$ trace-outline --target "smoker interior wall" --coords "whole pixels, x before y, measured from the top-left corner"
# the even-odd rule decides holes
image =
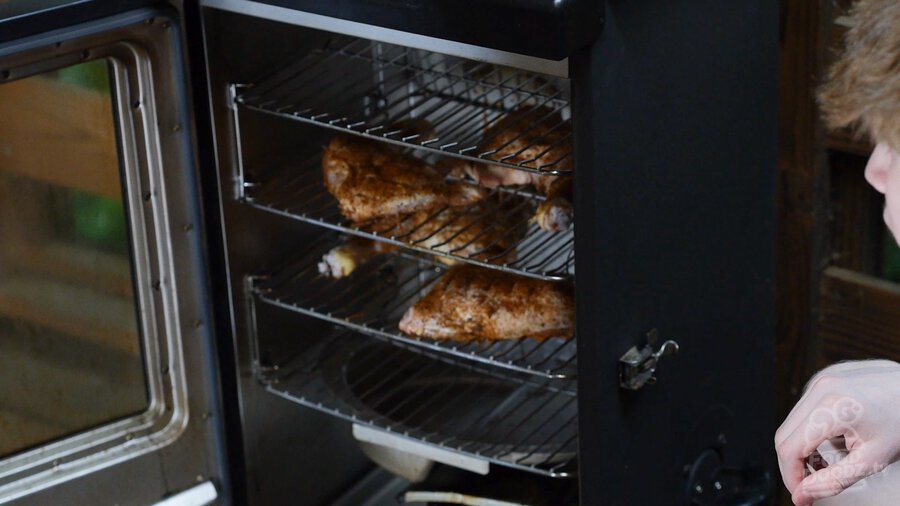
[[[266,392],[252,377],[247,323],[241,281],[244,274],[272,268],[309,244],[321,230],[258,211],[236,201],[234,193],[235,167],[231,112],[227,107],[229,82],[246,83],[301,55],[322,41],[307,31],[278,23],[206,9],[203,15],[221,192],[223,218],[232,298],[220,297],[216,304],[232,304],[234,308],[235,347],[238,363],[240,407],[238,432],[242,437],[244,465],[234,468],[236,488],[245,489],[248,504],[295,504],[303,506],[327,504],[356,481],[371,465],[353,442],[348,424],[299,406]],[[249,143],[260,148],[247,156],[273,164],[290,160],[302,146],[318,149],[324,141],[305,135],[293,125],[282,125],[251,117],[244,126]],[[284,339],[313,342],[324,332],[320,324],[297,325],[296,319],[277,321],[279,313],[273,312],[265,318],[269,329],[282,329]]]
[[[606,24],[598,42],[572,58],[576,143],[576,233],[579,358],[580,465],[582,504],[684,504],[684,466],[723,435],[728,464],[766,463],[774,474],[772,441],[773,295],[775,190],[777,9],[774,2],[702,0],[643,2],[608,0]],[[661,338],[680,342],[681,354],[661,360],[658,384],[630,394],[618,389],[616,366],[618,358],[651,328],[659,328]]]

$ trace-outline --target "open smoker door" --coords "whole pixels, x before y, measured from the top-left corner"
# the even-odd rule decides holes
[[[139,7],[149,2],[45,2],[0,2],[0,396],[0,503],[49,504],[152,504],[177,496],[181,505],[226,501],[219,402],[204,257],[197,172],[178,11]]]
[[[581,503],[587,505],[737,505],[760,504],[775,484],[773,399],[775,187],[776,163],[777,6],[774,2],[701,0],[645,2],[607,1],[606,24],[599,41],[570,59],[574,86],[573,104],[576,138],[576,232],[579,380],[579,416]],[[679,343],[680,352],[657,361],[656,382],[633,391],[620,387],[619,362],[632,346],[642,347],[650,330],[657,329],[659,339],[649,350],[655,353],[667,339]],[[765,470],[773,482],[767,487]]]

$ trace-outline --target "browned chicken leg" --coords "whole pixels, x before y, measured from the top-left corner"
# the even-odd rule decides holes
[[[437,212],[421,212],[378,219],[359,226],[360,229],[432,251],[450,254],[455,256],[499,264],[511,262],[516,258],[515,246],[526,234],[528,217],[523,206],[509,199],[505,203],[494,198],[468,207],[447,207]],[[319,267],[321,274],[337,279],[350,275],[355,268],[378,254],[392,251],[397,247],[361,238],[352,238],[345,243],[332,249],[324,255]],[[453,266],[457,261],[450,257],[438,256],[440,262]]]
[[[395,251],[397,246],[360,237],[350,237],[346,242],[329,250],[318,264],[318,268],[321,275],[335,279],[340,279],[351,275],[359,266],[378,255]]]
[[[510,199],[503,200],[495,197],[467,207],[448,207],[436,212],[420,212],[396,218],[386,218],[372,222],[361,228],[383,235],[389,235],[405,243],[452,255],[495,263],[509,262],[515,259],[514,247],[526,234],[527,215],[523,205]]]
[[[536,186],[539,192],[544,195],[545,200],[540,203],[533,218],[541,229],[551,232],[558,232],[568,229],[572,224],[574,217],[574,211],[572,203],[572,176],[538,176],[541,178]]]
[[[575,311],[571,284],[549,282],[467,265],[452,267],[425,296],[407,310],[399,325],[401,331],[415,336],[443,340],[503,340],[527,337],[539,340],[554,337],[568,338],[574,335]]]
[[[571,129],[568,123],[563,122],[561,115],[546,107],[525,107],[509,114],[485,130],[483,143],[479,146],[479,152],[490,154],[491,158],[498,159],[514,164],[526,163],[549,170],[571,171],[573,167],[571,152]],[[487,188],[502,186],[532,185],[546,200],[540,204],[533,218],[542,229],[554,232],[567,229],[572,224],[573,212],[571,201],[571,177],[539,174],[496,165],[459,160],[453,162],[452,173],[458,176],[468,176]]]

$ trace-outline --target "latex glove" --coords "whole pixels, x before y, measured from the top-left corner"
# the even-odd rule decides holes
[[[814,500],[834,496],[863,478],[880,471],[900,458],[900,363],[883,360],[838,363],[822,370],[810,380],[803,396],[776,432],[775,443],[782,477],[795,505],[804,506],[812,504]],[[809,475],[806,460],[824,441],[843,435],[848,453],[837,463]]]

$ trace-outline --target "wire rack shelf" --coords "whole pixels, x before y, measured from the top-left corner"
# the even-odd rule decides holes
[[[571,477],[577,475],[577,393],[566,389],[546,388],[538,382],[516,381],[445,363],[422,354],[368,340],[358,335],[342,332],[325,339],[315,346],[275,366],[257,369],[257,377],[271,393],[300,404],[349,421],[443,449],[472,456],[500,465],[553,477]]]
[[[461,211],[442,208],[432,212],[424,219],[419,215],[407,215],[368,226],[357,226],[341,215],[336,199],[325,190],[319,160],[317,156],[296,167],[291,167],[266,180],[246,185],[242,197],[245,202],[259,209],[326,228],[390,244],[419,252],[544,280],[565,280],[575,277],[574,227],[561,232],[546,232],[530,219],[543,197],[525,191],[512,189],[495,189],[483,203]]]
[[[430,260],[399,253],[380,255],[364,263],[350,276],[335,280],[320,275],[318,261],[341,241],[335,236],[327,236],[315,244],[299,260],[275,274],[250,277],[249,289],[261,302],[317,318],[398,344],[438,353],[455,361],[474,362],[509,371],[553,379],[571,379],[576,377],[576,338],[553,337],[543,340],[523,339],[492,341],[468,341],[434,340],[407,335],[399,329],[399,322],[406,310],[425,294],[447,268]]]
[[[548,175],[569,175],[573,170],[571,114],[568,80],[404,47],[358,39],[334,38],[325,46],[252,83],[236,85],[234,100],[237,106],[406,146],[447,154],[470,160]],[[423,120],[431,127],[425,131],[413,132],[397,126]]]

